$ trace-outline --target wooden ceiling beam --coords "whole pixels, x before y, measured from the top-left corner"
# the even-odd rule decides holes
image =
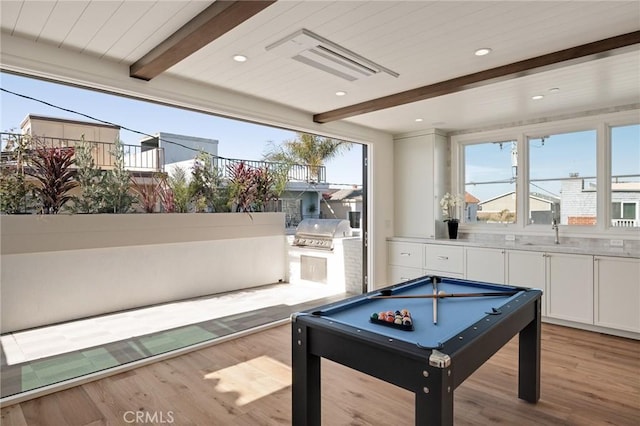
[[[319,123],[325,123],[397,106],[420,101],[490,84],[560,68],[637,49],[640,42],[640,30],[547,54],[482,71],[375,99],[313,115],[313,121]]]
[[[177,31],[130,66],[130,77],[142,79],[147,81],[152,79],[195,52],[231,30],[258,13],[275,2],[275,0],[245,1],[239,1],[217,0]]]

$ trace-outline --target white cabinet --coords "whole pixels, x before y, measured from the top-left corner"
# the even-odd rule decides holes
[[[633,259],[597,256],[594,260],[596,302],[595,307],[595,325],[635,332],[640,332],[640,259]]]
[[[547,313],[548,317],[588,324],[594,324],[594,287],[593,256],[568,254],[551,253],[546,255],[547,262],[546,267],[547,277],[546,281],[547,297]]]
[[[400,242],[387,242],[389,271],[388,276],[389,284],[394,284],[412,279],[417,278],[423,275],[423,249],[424,245],[420,243]]]
[[[539,252],[532,252],[517,250],[507,250],[505,256],[505,284],[521,287],[535,288],[543,290],[542,303],[541,311],[543,316],[546,316],[546,298],[547,294],[546,283],[546,254]]]
[[[394,227],[395,235],[402,237],[431,238],[440,238],[446,235],[445,224],[442,220],[440,210],[439,201],[448,186],[448,177],[449,151],[447,137],[434,131],[424,133],[417,133],[399,136],[394,139],[394,219],[395,223]]]
[[[479,281],[497,284],[505,284],[505,251],[501,249],[482,248],[472,247],[465,247],[465,254],[466,258],[465,265],[465,279]]]
[[[543,320],[560,324],[624,336],[640,333],[640,258],[628,258],[547,252],[467,246],[456,244],[420,242],[388,241],[388,271],[389,285],[429,275],[434,275],[522,287],[542,289],[543,293],[541,309]]]
[[[441,275],[448,277],[459,278],[464,278],[464,248],[461,246],[452,246],[433,244],[425,244],[425,251],[424,266],[426,274]]]

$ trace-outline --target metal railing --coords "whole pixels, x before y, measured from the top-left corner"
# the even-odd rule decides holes
[[[114,143],[70,139],[28,135],[0,132],[2,164],[7,164],[14,157],[16,146],[21,145],[26,153],[33,151],[36,147],[59,148],[78,147],[84,143],[90,145],[92,149],[92,156],[96,167],[100,169],[110,169],[114,167],[115,159]],[[164,148],[156,148],[143,150],[141,146],[121,144],[124,156],[124,169],[131,171],[152,171],[160,172],[164,170]]]
[[[16,146],[21,143],[27,152],[39,146],[54,148],[76,147],[86,142],[92,146],[92,155],[96,167],[100,169],[110,169],[114,167],[115,158],[114,151],[114,143],[81,140],[40,136],[23,135],[12,133],[0,132],[2,164],[8,164],[14,156]],[[234,159],[216,156],[212,156],[212,162],[224,179],[229,178],[231,168],[241,162],[251,168],[265,168],[275,172],[286,172],[287,181],[318,183],[326,183],[326,166],[314,166],[250,160]],[[121,144],[124,155],[124,169],[134,172],[139,171],[151,171],[160,172],[164,171],[164,149],[144,147],[137,145]]]
[[[230,178],[230,169],[237,164],[244,163],[247,167],[259,169],[266,168],[271,171],[278,172],[286,172],[287,180],[290,181],[320,183],[326,183],[326,170],[325,166],[318,166],[316,167],[307,165],[289,164],[273,162],[236,159],[232,159],[216,156],[212,156],[212,162],[219,172],[223,179]]]

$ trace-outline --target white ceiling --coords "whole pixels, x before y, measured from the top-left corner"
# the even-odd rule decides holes
[[[281,0],[167,70],[171,76],[227,89],[276,102],[313,114],[323,112],[610,37],[640,30],[640,1],[492,1],[285,1]],[[344,120],[395,134],[433,127],[449,130],[475,129],[554,116],[640,103],[640,49],[630,52],[388,109],[349,118]],[[205,1],[23,1],[1,0],[1,32],[130,66],[211,4]],[[305,28],[398,73],[398,78],[382,75],[350,82],[265,50],[266,46],[301,28]],[[479,47],[489,47],[494,50],[489,56],[477,57],[472,53]],[[248,62],[238,63],[231,59],[236,53],[248,56]],[[530,96],[544,94],[544,99],[533,101]],[[337,97],[335,91],[346,90],[347,96]],[[550,93],[549,88],[559,88],[558,93]]]

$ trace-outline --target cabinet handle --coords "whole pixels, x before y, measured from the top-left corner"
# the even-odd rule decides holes
[[[406,281],[410,280],[410,278],[402,277],[400,277],[400,281]]]
[[[437,259],[440,260],[448,260],[448,256],[437,256]]]
[[[401,252],[400,255],[403,256],[409,256],[412,254],[405,252]]]

